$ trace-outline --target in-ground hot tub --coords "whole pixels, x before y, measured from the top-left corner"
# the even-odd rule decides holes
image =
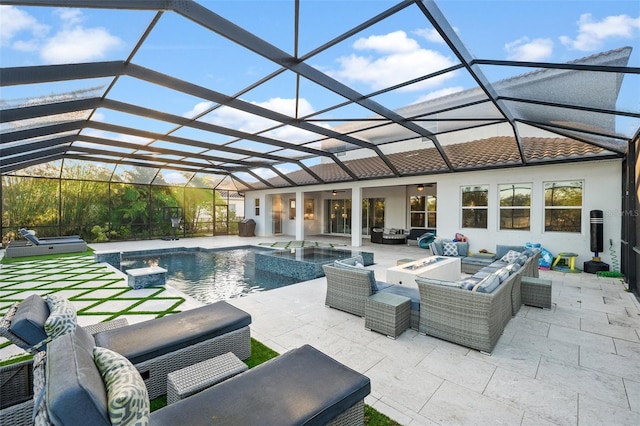
[[[363,258],[365,267],[374,263],[374,253],[323,247],[305,247],[301,248],[288,249],[257,253],[255,255],[255,266],[256,270],[263,270],[273,272],[292,277],[305,281],[324,276],[322,265],[331,263],[336,260],[349,258],[360,254]]]

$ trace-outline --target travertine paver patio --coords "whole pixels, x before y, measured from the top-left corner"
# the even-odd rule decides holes
[[[365,402],[403,424],[493,424],[526,425],[562,424],[573,425],[638,425],[640,417],[640,307],[635,297],[625,291],[625,286],[619,279],[598,277],[590,274],[571,274],[541,271],[541,276],[553,279],[553,309],[545,310],[524,306],[510,322],[491,356],[408,330],[395,341],[364,329],[364,319],[323,306],[326,284],[324,278],[231,300],[233,304],[252,314],[251,335],[279,352],[308,343],[372,378],[372,392]],[[429,253],[416,247],[378,245],[366,243],[362,250],[375,252],[376,279],[385,280],[385,270],[401,258],[418,258]],[[214,237],[167,242],[163,241],[135,242],[135,249],[175,246],[221,247],[264,242],[265,238]],[[91,245],[97,249],[126,249],[126,243]],[[23,273],[36,275],[43,272],[26,269]],[[0,310],[7,304],[0,300]],[[77,297],[73,304],[82,302]]]

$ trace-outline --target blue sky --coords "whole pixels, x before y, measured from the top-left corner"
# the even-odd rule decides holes
[[[459,1],[444,0],[436,2],[469,50],[476,58],[560,62],[573,60],[623,46],[634,46],[629,66],[640,67],[640,5],[639,1]],[[0,60],[3,67],[126,59],[155,13],[151,11],[116,11],[0,6]],[[365,94],[459,63],[414,4],[314,57],[308,63]],[[132,62],[226,94],[232,95],[277,69],[274,65],[174,13],[166,12]],[[301,0],[299,55],[303,55],[397,3],[377,0],[324,1]],[[203,0],[201,4],[290,54],[294,54],[293,1],[217,1]],[[184,116],[191,116],[211,106],[209,101],[175,93],[125,76],[108,97]],[[410,87],[381,95],[378,99],[395,108],[474,87],[471,79],[462,72],[454,72]],[[261,87],[242,95],[242,99],[295,116],[295,79],[293,74],[285,73]],[[111,79],[1,89],[0,99],[12,105],[24,97],[47,96],[64,91],[104,88]],[[297,115],[311,114],[339,101],[339,97],[307,81],[302,81]],[[202,120],[248,131],[263,130],[273,123],[227,108],[222,108]],[[639,76],[626,76],[618,106],[638,113]],[[372,114],[356,105],[320,116],[331,126],[333,116],[367,117]],[[491,81],[525,73],[528,69],[487,67],[482,68]],[[304,143],[311,137],[298,129],[281,128],[270,135]],[[101,114],[109,114],[109,119],[127,125],[131,119],[111,111],[99,111],[95,118],[101,119]],[[622,120],[619,131],[626,134],[638,128],[638,120]],[[155,131],[167,131],[166,125],[149,120],[144,127]],[[193,135],[195,131],[184,129],[183,136]]]

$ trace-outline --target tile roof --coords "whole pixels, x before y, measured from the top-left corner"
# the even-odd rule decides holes
[[[479,169],[491,167],[508,167],[522,164],[515,138],[507,136],[500,136],[458,144],[447,145],[443,147],[453,166],[457,171]],[[527,163],[543,164],[578,159],[585,159],[617,154],[589,144],[567,138],[545,138],[523,137],[522,142],[523,152]],[[387,154],[388,158],[401,175],[435,174],[449,172],[436,147],[417,150]],[[345,165],[360,179],[370,179],[394,176],[392,172],[378,156],[344,161]],[[347,181],[351,178],[337,164],[321,164],[309,168],[327,183],[334,182]],[[300,185],[311,185],[319,183],[303,170],[286,175]],[[283,186],[285,180],[279,177],[268,181],[275,186]]]

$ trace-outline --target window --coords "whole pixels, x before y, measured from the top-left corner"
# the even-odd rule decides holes
[[[410,196],[410,221],[411,227],[428,228],[436,228],[437,226],[436,213],[437,205],[435,196],[428,195],[424,196]]]
[[[259,216],[260,214],[260,200],[261,199],[257,198],[255,200],[255,216]]]
[[[531,182],[522,184],[498,184],[500,208],[500,230],[530,230],[530,213],[532,186]]]
[[[488,206],[488,185],[481,185],[477,186],[470,186],[462,187],[462,228],[487,228]]]
[[[307,220],[313,220],[315,216],[315,200],[313,199],[305,199],[304,202],[304,219]]]
[[[545,216],[544,220],[545,226],[545,231],[554,232],[570,232],[581,233],[582,204],[583,182],[579,181],[561,181],[559,182],[549,182],[544,184]]]
[[[289,219],[291,220],[295,220],[296,216],[296,200],[294,199],[290,199],[289,202]]]

